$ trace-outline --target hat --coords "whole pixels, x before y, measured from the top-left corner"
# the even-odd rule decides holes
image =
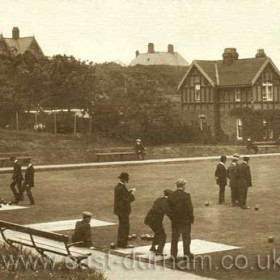
[[[92,216],[93,214],[91,212],[87,211],[86,211],[82,213],[83,218],[93,217]]]
[[[137,139],[136,142],[141,142],[141,139]]]
[[[129,177],[128,173],[124,172],[122,172],[118,178],[126,180],[130,179],[129,178]]]
[[[234,152],[233,157],[239,159],[240,157],[241,156],[237,153],[235,153]]]
[[[177,188],[178,187],[183,186],[188,182],[186,180],[182,179],[178,179],[176,183]]]
[[[173,191],[169,189],[165,189],[164,192],[164,196],[169,196],[172,192],[173,194]]]

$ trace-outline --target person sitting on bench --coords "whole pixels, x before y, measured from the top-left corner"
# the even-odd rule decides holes
[[[141,144],[141,139],[137,139],[136,142],[135,148],[135,152],[139,161],[140,160],[142,159],[143,161],[145,156],[145,152],[146,148]]]
[[[72,237],[72,241],[73,243],[78,242],[82,242],[76,246],[85,247],[92,247],[91,230],[90,226],[90,222],[92,217],[92,213],[87,211],[85,212],[83,212],[81,221],[77,221],[75,227],[74,233]]]

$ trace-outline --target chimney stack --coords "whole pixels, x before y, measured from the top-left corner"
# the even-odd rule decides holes
[[[264,51],[264,49],[258,49],[257,52],[256,56],[254,57],[258,58],[262,58],[266,57],[266,55]]]
[[[139,51],[137,49],[136,51],[136,57],[140,56],[139,55]]]
[[[225,48],[224,51],[223,56],[223,60],[226,64],[230,64],[234,61],[238,59],[239,56],[236,50],[236,48]]]
[[[16,40],[19,39],[19,28],[17,27],[13,27],[12,34],[12,38]]]
[[[149,43],[148,46],[148,53],[154,53],[154,44],[153,43]]]
[[[172,53],[173,55],[174,51],[174,46],[171,44],[169,44],[168,47],[168,53]]]

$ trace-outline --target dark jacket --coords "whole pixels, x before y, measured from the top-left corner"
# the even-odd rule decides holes
[[[135,153],[144,153],[145,151],[145,147],[141,144],[136,144],[134,148],[135,149]]]
[[[20,164],[16,159],[13,164],[13,171],[12,180],[16,182],[22,181],[23,178],[22,173],[21,166]]]
[[[119,215],[130,215],[131,211],[131,202],[135,200],[135,198],[133,194],[129,191],[128,190],[125,185],[120,182],[119,182],[115,188],[114,191],[114,214]]]
[[[252,186],[252,182],[251,175],[250,167],[247,163],[243,162],[237,166],[237,170],[238,182],[239,187],[243,188],[250,187]]]
[[[152,207],[147,214],[145,219],[144,222],[147,225],[161,224],[163,221],[164,216],[165,214],[169,216],[170,214],[170,213],[166,197],[161,197],[157,199],[154,202]]]
[[[30,187],[34,187],[34,175],[35,171],[33,166],[32,164],[30,165],[26,168],[25,175],[25,184],[29,186]]]
[[[230,180],[229,185],[230,188],[238,188],[238,183],[237,168],[237,164],[232,163],[228,168],[227,171],[227,176]]]
[[[190,224],[194,222],[194,219],[193,208],[190,194],[189,194],[182,190],[178,189],[177,190],[170,194],[167,199],[168,206],[170,210],[170,218],[172,223],[175,224]]]
[[[217,185],[225,185],[223,186],[227,185],[227,170],[225,166],[223,164],[219,163],[216,168],[215,174],[216,180]]]
[[[84,243],[80,246],[88,247],[92,246],[91,231],[90,225],[87,221],[83,220],[76,222],[76,224],[73,236],[72,237],[72,242],[82,242]]]

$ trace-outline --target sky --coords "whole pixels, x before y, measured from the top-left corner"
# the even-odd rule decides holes
[[[12,27],[17,26],[20,30],[20,36],[35,36],[45,55],[51,56],[57,54],[72,55],[79,59],[101,63],[118,60],[128,64],[135,56],[136,49],[141,53],[147,52],[147,46],[149,42],[154,43],[155,51],[167,51],[167,44],[173,44],[175,49],[190,63],[195,59],[214,60],[221,59],[224,48],[231,47],[236,48],[240,58],[254,57],[258,49],[263,48],[268,55],[280,69],[280,0],[275,0],[0,0],[0,32],[5,37],[11,37]]]

